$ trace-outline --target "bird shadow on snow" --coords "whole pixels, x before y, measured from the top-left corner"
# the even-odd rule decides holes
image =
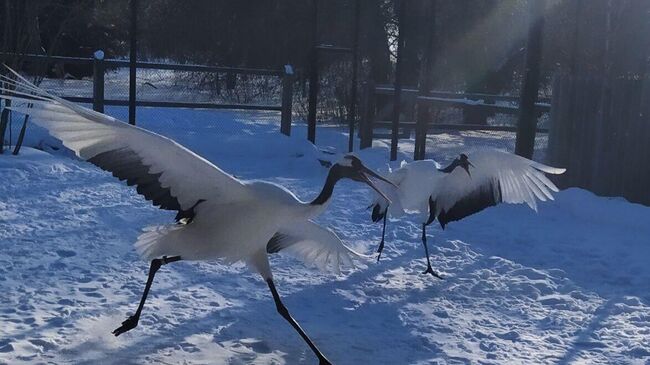
[[[650,231],[646,223],[650,218],[650,208],[628,203],[620,199],[602,198],[581,189],[569,189],[559,193],[555,201],[541,203],[537,214],[524,206],[500,205],[451,225],[445,234],[457,237],[486,255],[493,255],[509,259],[527,266],[545,270],[562,270],[567,277],[584,289],[592,291],[606,299],[628,296],[636,296],[646,305],[650,305],[650,272],[647,268],[647,258],[650,253],[650,246],[647,241]],[[517,224],[512,224],[512,216],[518,216]]]
[[[71,358],[83,353],[85,359],[74,361],[79,364],[94,364],[98,361],[109,359],[113,363],[139,363],[145,360],[163,361],[166,354],[188,347],[188,338],[198,334],[207,335],[216,344],[214,356],[226,359],[231,363],[250,363],[267,355],[270,363],[315,363],[314,355],[293,330],[278,313],[265,285],[260,278],[252,290],[263,294],[263,298],[247,300],[243,306],[217,309],[172,325],[141,322],[140,327],[115,340],[110,333],[110,329],[122,320],[122,315],[112,315],[96,322],[96,327],[105,327],[105,335],[98,335],[64,350]],[[290,311],[330,360],[337,364],[356,364],[361,363],[392,364],[406,361],[410,363],[429,358],[435,350],[412,335],[400,320],[399,306],[389,302],[357,306],[344,296],[336,292],[341,289],[348,289],[350,283],[366,281],[369,270],[371,279],[388,268],[372,264],[368,270],[351,272],[343,281],[331,280],[283,295],[283,300]],[[175,273],[188,278],[198,274],[195,267]],[[138,333],[142,326],[156,326],[154,332]],[[214,282],[218,282],[220,275],[201,273],[208,282],[215,275]],[[283,278],[276,274],[276,280],[282,296]],[[400,302],[409,302],[411,296],[402,292]],[[425,290],[430,290],[432,295],[436,295],[435,282]],[[144,318],[153,310],[145,307]],[[133,305],[137,299],[134,294]]]
[[[601,327],[601,326],[609,316],[611,310],[617,300],[611,299],[604,303],[596,310],[594,315],[588,325],[583,328],[577,335],[571,345],[566,351],[562,357],[557,361],[557,365],[567,365],[575,363],[582,351],[592,351],[596,348],[601,346],[600,343],[594,341],[594,336],[597,329]]]

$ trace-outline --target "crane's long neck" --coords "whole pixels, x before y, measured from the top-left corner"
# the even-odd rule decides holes
[[[451,173],[458,165],[459,167],[459,162],[456,160],[454,160],[451,164],[444,168],[440,169],[437,170],[444,173]]]
[[[340,180],[341,176],[338,170],[335,165],[330,169],[324,185],[320,193],[313,201],[308,204],[311,206],[325,206],[332,196],[335,185]]]

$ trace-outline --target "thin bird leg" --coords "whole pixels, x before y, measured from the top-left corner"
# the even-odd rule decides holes
[[[112,333],[117,336],[134,328],[138,325],[139,319],[153,281],[155,275],[162,265],[181,260],[181,256],[174,256],[170,257],[164,256],[159,259],[153,259],[151,262],[147,280],[145,288],[138,307],[134,315],[131,316],[126,319],[119,328],[115,329]]]
[[[319,365],[332,365],[316,346],[296,321],[290,314],[288,310],[282,302],[272,279],[267,279],[267,283],[271,291],[273,298],[275,302],[278,313],[293,326],[293,327],[300,335],[319,359]]]
[[[381,241],[377,250],[378,253],[377,262],[379,262],[380,258],[384,248],[385,238],[386,225],[387,215],[387,210],[384,214],[383,220],[383,224],[382,235]]]
[[[425,253],[427,261],[427,268],[423,273],[423,274],[427,274],[428,273],[435,277],[439,279],[443,279],[439,274],[433,271],[430,261],[428,249],[427,245],[426,230],[426,224],[422,224],[422,241],[425,251]]]

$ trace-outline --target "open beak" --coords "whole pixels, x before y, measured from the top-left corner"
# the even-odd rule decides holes
[[[475,167],[471,162],[467,161],[468,166],[462,166],[469,176],[471,179],[471,174],[469,170],[469,166],[473,167],[474,169]]]
[[[396,188],[398,187],[393,183],[370,169],[364,167],[360,173],[363,182],[367,184],[385,199],[387,200],[389,204],[393,204],[392,203],[391,199],[384,193],[380,190],[370,178],[371,177],[375,178],[384,182]]]

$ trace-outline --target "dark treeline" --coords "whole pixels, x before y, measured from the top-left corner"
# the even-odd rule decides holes
[[[187,1],[165,0],[139,0],[139,53],[141,58],[218,65],[275,68],[290,62],[299,70],[307,70],[313,21],[313,0],[197,0]],[[458,90],[495,93],[517,93],[524,58],[527,26],[527,0],[406,0],[407,8],[404,20],[404,83],[417,86],[426,32],[434,32],[432,85],[435,89]],[[615,75],[638,75],[646,73],[648,46],[650,0],[549,0],[546,12],[542,75],[544,87],[550,85],[550,76],[556,71],[611,73]],[[128,0],[4,0],[0,6],[2,51],[89,57],[95,49],[103,49],[108,57],[126,57],[128,53]],[[360,79],[371,78],[378,83],[391,82],[393,69],[397,23],[394,0],[361,0],[360,57],[364,74]],[[353,44],[354,0],[320,0],[318,4],[318,34],[321,43],[345,46]],[[320,67],[326,70],[332,65],[349,62],[349,57],[340,54],[322,57]],[[424,5],[431,1],[435,1],[435,30],[425,16]]]

